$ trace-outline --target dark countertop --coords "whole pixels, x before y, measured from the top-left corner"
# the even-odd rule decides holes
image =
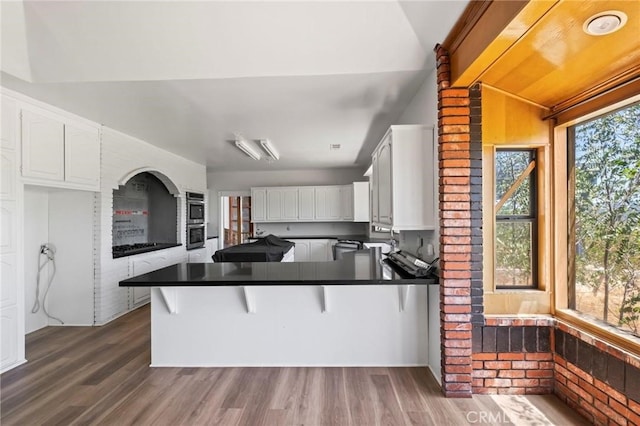
[[[219,237],[216,235],[210,235],[212,236],[207,236],[206,240],[207,238],[207,240],[217,238]]]
[[[119,282],[121,287],[149,287],[192,286],[235,286],[310,285],[388,285],[409,284],[426,285],[438,283],[438,278],[403,278],[392,266],[382,262],[380,248],[374,248],[345,253],[341,260],[324,262],[235,262],[213,263],[183,263],[170,266]]]
[[[390,238],[373,238],[368,236],[364,234],[342,235],[336,235],[327,234],[323,235],[276,235],[280,238],[285,239],[329,239],[348,240],[359,241],[363,243],[386,243],[390,241]],[[261,237],[251,237],[258,239],[264,237],[260,236]]]

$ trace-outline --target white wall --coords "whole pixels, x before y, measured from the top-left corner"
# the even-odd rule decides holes
[[[50,314],[59,318],[67,325],[94,325],[94,281],[93,258],[93,235],[94,193],[86,191],[70,191],[52,191],[49,195],[49,239],[55,250],[56,271],[48,298],[48,310]],[[58,323],[50,320],[51,325]]]
[[[49,244],[49,231],[48,220],[49,198],[47,189],[38,187],[26,186],[24,192],[24,268],[25,298],[25,333],[30,333],[48,325],[47,318],[41,308],[36,314],[31,312],[35,299],[38,265],[39,261],[44,262],[44,258],[40,258],[39,251],[41,244]],[[49,276],[49,270],[46,266],[41,273],[42,288],[40,298],[41,302]]]
[[[268,186],[302,186],[325,185],[337,185],[351,183],[357,181],[368,181],[363,175],[366,169],[356,168],[338,168],[334,169],[296,170],[273,171],[213,172],[207,172],[207,185],[209,192],[209,235],[218,235],[216,231],[219,223],[219,191],[248,191],[251,187]]]
[[[422,85],[416,93],[412,100],[400,117],[397,124],[423,124],[432,126],[436,126],[438,121],[437,102],[437,89],[436,70],[433,70],[426,78]]]
[[[48,325],[59,325],[58,321],[47,318],[42,308],[46,307],[49,314],[62,320],[65,325],[93,325],[94,319],[93,225],[94,193],[85,191],[62,190],[36,186],[27,186],[24,193],[25,199],[24,263],[25,267],[25,307],[26,333],[32,332]],[[42,269],[40,279],[40,310],[35,313],[31,312],[35,300],[38,266],[45,263],[46,257],[40,254],[40,248],[44,243],[54,249],[55,272],[51,261]],[[53,277],[45,306],[44,298],[51,276]]]

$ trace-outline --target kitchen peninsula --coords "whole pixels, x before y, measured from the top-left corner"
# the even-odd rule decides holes
[[[264,262],[184,263],[171,266],[119,282],[122,287],[152,287],[151,302],[151,365],[179,367],[236,366],[403,366],[428,364],[428,299],[428,284],[437,284],[437,278],[404,278],[384,261],[378,248],[345,253],[341,260],[330,262]]]

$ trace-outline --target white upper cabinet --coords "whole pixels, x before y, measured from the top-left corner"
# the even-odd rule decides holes
[[[297,187],[290,188],[282,188],[282,218],[285,220],[298,220],[299,208],[298,198],[299,196]]]
[[[340,188],[341,196],[341,218],[346,221],[354,221],[354,190],[353,183],[349,185],[345,185]]]
[[[22,114],[22,176],[57,181],[64,181],[64,123],[50,116],[44,112],[39,112],[23,109]]]
[[[65,181],[94,187],[98,187],[100,180],[100,136],[98,128],[83,127],[67,124],[65,127]]]
[[[262,188],[251,188],[251,202],[252,206],[251,211],[251,222],[265,222],[267,218],[266,209],[267,211],[267,204],[266,189]]]
[[[371,223],[379,223],[378,194],[378,172],[379,170],[377,150],[372,154],[372,163],[371,186],[370,190],[371,206]]]
[[[282,188],[267,188],[266,192],[267,206],[267,221],[294,221],[298,220],[298,187],[284,187]]]
[[[266,195],[267,197],[267,220],[271,221],[278,220],[282,219],[282,206],[283,202],[282,197],[282,190],[268,190]]]
[[[378,221],[383,224],[391,225],[393,216],[392,203],[392,184],[391,179],[392,167],[391,134],[388,134],[382,142],[378,150],[377,161],[377,177]],[[410,208],[408,205],[406,208]]]
[[[372,221],[374,225],[399,230],[436,230],[436,209],[437,203],[435,154],[434,150],[433,127],[418,125],[402,125],[400,126],[391,126],[374,152],[372,159],[373,168],[372,183]]]
[[[100,133],[98,127],[73,122],[46,110],[29,106],[23,106],[21,113],[22,143],[22,176],[30,183],[35,183],[50,186],[98,191],[100,180]]]
[[[370,222],[370,187],[369,182],[355,182],[352,184],[353,194],[352,198],[353,202],[353,215],[352,220],[355,222]]]
[[[298,220],[303,221],[313,221],[315,217],[315,187],[299,187],[298,190]]]
[[[315,206],[315,219],[317,220],[336,221],[341,220],[342,212],[341,204],[342,200],[341,195],[341,186],[318,186],[315,190],[315,197],[316,201]]]
[[[251,189],[252,199],[252,222],[321,222],[350,221],[369,222],[369,182],[357,182],[347,185],[336,185],[293,187],[256,187]]]
[[[13,99],[2,95],[0,109],[1,115],[0,122],[1,124],[0,129],[1,133],[0,140],[0,147],[3,148],[14,150],[16,146],[18,115],[17,102]]]

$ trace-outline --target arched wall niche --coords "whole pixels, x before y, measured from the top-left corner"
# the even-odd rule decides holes
[[[180,191],[170,178],[165,174],[157,170],[149,168],[141,168],[124,175],[118,182],[118,187],[113,190],[113,208],[112,235],[113,247],[137,246],[155,244],[176,244],[178,240],[178,215]]]

